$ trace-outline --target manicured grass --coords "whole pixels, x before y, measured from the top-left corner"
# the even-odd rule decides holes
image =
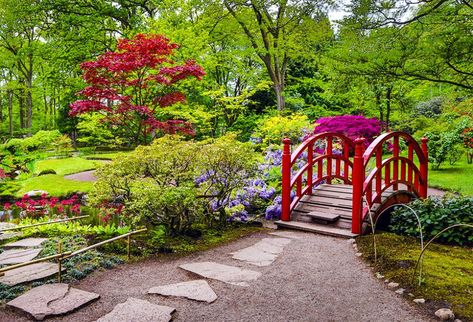
[[[98,159],[98,160],[105,159],[113,160],[117,158],[117,157],[121,155],[125,155],[130,153],[133,151],[127,151],[123,152],[119,152],[103,153],[98,153],[87,155],[84,156],[85,159],[91,160]]]
[[[101,165],[102,163],[99,161],[86,160],[86,159],[79,157],[71,157],[73,158],[53,159],[40,160],[34,163],[33,167],[34,167],[33,173],[37,174],[44,170],[51,169],[55,171],[59,175],[66,175],[80,172],[95,169]]]
[[[459,192],[466,196],[473,196],[473,164],[467,164],[465,156],[463,156],[461,160],[457,161],[453,166],[447,162],[441,165],[440,170],[435,170],[429,169],[429,184],[430,186],[452,191]]]
[[[382,273],[387,279],[397,282],[418,298],[423,298],[427,300],[426,304],[433,310],[445,306],[444,302],[449,303],[456,315],[462,319],[473,320],[473,301],[471,301],[473,292],[473,252],[472,248],[435,244],[431,244],[424,254],[423,269],[423,283],[419,287],[417,283],[417,275],[413,283],[414,270],[420,251],[419,241],[413,238],[400,236],[388,233],[376,235],[378,258],[376,265],[376,270]],[[357,239],[358,247],[363,254],[363,258],[372,262],[374,258],[373,253],[372,236],[362,236]]]
[[[51,196],[65,196],[74,192],[89,192],[93,187],[93,182],[84,182],[66,179],[60,175],[56,175],[51,174],[35,177],[30,178],[24,181],[19,182],[21,185],[21,189],[15,194],[19,197],[23,196],[27,192],[33,190],[44,190],[48,192]]]

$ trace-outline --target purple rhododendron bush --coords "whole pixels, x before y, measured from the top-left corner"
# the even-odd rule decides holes
[[[334,132],[343,134],[353,140],[362,137],[366,140],[364,144],[369,145],[375,138],[381,134],[382,124],[377,118],[367,118],[363,116],[349,115],[323,117],[315,121],[315,128],[313,133],[316,134],[326,132]]]

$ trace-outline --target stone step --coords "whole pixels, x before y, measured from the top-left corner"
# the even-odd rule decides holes
[[[329,213],[323,212],[314,211],[306,213],[304,215],[316,220],[318,220],[326,222],[333,222],[337,221],[340,217],[340,215]]]
[[[291,229],[300,230],[332,236],[336,237],[349,238],[353,238],[358,235],[352,233],[350,230],[321,224],[300,222],[296,221],[283,221],[279,220],[274,223],[279,227],[287,228]]]

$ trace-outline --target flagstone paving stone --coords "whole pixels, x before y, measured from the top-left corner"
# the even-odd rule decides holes
[[[128,298],[126,302],[118,304],[111,312],[100,318],[95,322],[129,322],[133,321],[146,322],[169,322],[172,318],[171,314],[175,311],[175,308],[154,304],[144,300],[133,298]]]
[[[265,238],[253,245],[233,253],[233,258],[239,260],[244,261],[257,266],[268,266],[275,261],[279,254],[283,251],[283,247],[291,242],[291,239],[285,238]]]
[[[60,283],[55,284],[47,284],[36,287],[30,290],[24,294],[7,303],[8,306],[18,309],[32,316],[37,320],[42,320],[47,317],[66,314],[79,308],[99,298],[100,295],[70,287],[68,284]]]
[[[14,232],[16,233],[0,233],[0,241],[2,240],[6,240],[11,238],[16,237],[22,236],[22,233],[18,232]]]
[[[9,228],[13,228],[17,226],[17,225],[12,223],[6,222],[0,222],[0,230],[6,229]]]
[[[5,248],[23,247],[26,248],[32,248],[42,246],[40,245],[49,239],[45,238],[26,238],[10,243],[9,243],[3,246]]]
[[[5,272],[4,276],[0,277],[0,283],[2,283],[11,286],[19,284],[33,281],[43,279],[58,273],[58,265],[54,263],[46,262],[42,262],[18,268]]]
[[[225,265],[213,262],[200,262],[196,263],[191,263],[178,266],[183,269],[207,278],[218,280],[230,284],[240,286],[250,286],[247,282],[257,280],[262,274],[259,272],[238,268],[239,267]]]
[[[205,280],[194,280],[185,282],[166,285],[151,288],[148,292],[150,294],[156,294],[165,296],[169,296],[184,297],[192,300],[201,301],[205,302],[210,303],[214,302],[217,298],[217,296],[213,290],[208,284]]]
[[[16,264],[26,262],[31,260],[38,256],[39,254],[42,250],[42,248],[35,248],[33,249],[10,249],[5,251],[0,254],[0,265],[5,265]]]

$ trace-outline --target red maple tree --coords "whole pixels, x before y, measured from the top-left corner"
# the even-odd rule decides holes
[[[194,77],[200,80],[205,74],[202,68],[193,59],[178,64],[172,58],[178,46],[162,35],[146,34],[138,34],[131,39],[119,39],[115,52],[107,52],[99,56],[95,60],[82,63],[83,77],[88,86],[77,94],[85,99],[78,100],[70,105],[70,116],[76,116],[84,113],[99,112],[105,116],[104,121],[116,126],[118,130],[134,144],[145,143],[155,132],[160,130],[166,133],[174,133],[195,134],[191,124],[183,120],[159,120],[156,116],[156,109],[168,106],[185,101],[185,95],[176,88],[177,83],[189,77]]]

